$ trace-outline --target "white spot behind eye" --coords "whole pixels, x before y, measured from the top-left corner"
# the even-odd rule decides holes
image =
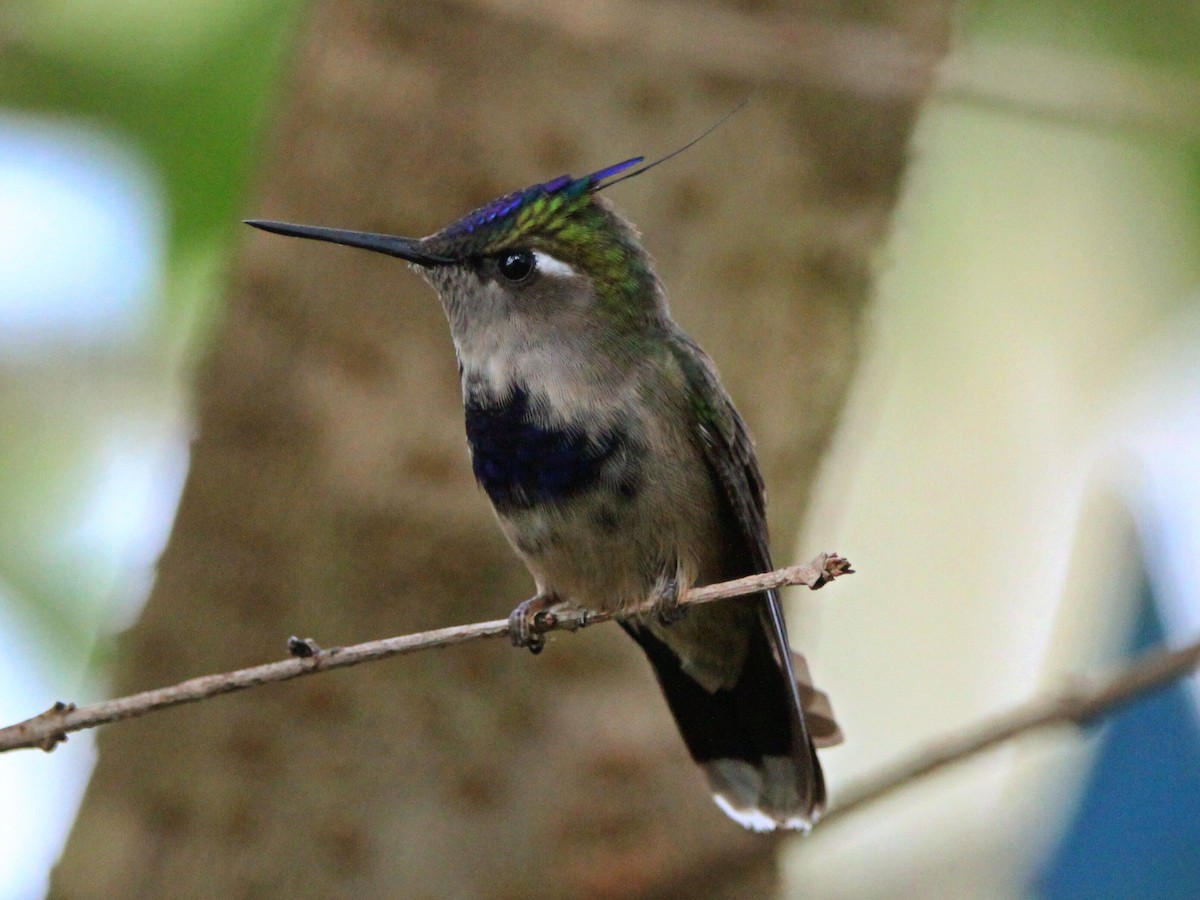
[[[533,251],[536,262],[537,269],[544,274],[554,277],[564,278],[575,277],[578,273],[569,265],[542,251]]]

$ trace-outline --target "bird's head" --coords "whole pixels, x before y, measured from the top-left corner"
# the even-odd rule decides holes
[[[635,229],[598,195],[598,190],[643,170],[627,171],[643,160],[640,156],[577,178],[567,175],[502,196],[473,211],[436,233],[421,239],[252,219],[247,224],[273,233],[324,241],[386,253],[415,265],[438,290],[456,335],[504,320],[535,318],[573,328],[590,321],[610,331],[641,327],[648,317],[657,316],[662,301],[649,257],[639,243]]]

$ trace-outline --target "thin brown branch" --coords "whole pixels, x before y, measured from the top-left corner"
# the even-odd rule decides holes
[[[177,684],[83,707],[59,702],[46,711],[25,721],[0,729],[0,752],[23,748],[53,749],[68,733],[142,715],[162,709],[320,672],[418,651],[509,635],[508,620],[497,620],[372,641],[350,646],[321,649],[312,641],[293,638],[289,643],[293,658],[229,672],[198,677]],[[853,572],[846,560],[834,554],[819,554],[811,563],[722,583],[694,588],[678,599],[681,605],[699,604],[789,585],[805,585],[815,590],[839,576]],[[611,614],[572,612],[547,617],[538,631],[570,630],[611,619]],[[654,612],[653,604],[628,612],[632,615]]]
[[[1182,677],[1200,666],[1200,640],[1179,649],[1158,651],[1147,654],[1123,670],[1087,685],[1064,691],[1055,696],[1036,699],[986,721],[968,732],[944,738],[877,772],[870,777],[841,791],[841,800],[823,817],[822,824],[836,820],[942,768],[969,758],[1022,734],[1057,725],[1084,725]]]
[[[508,620],[496,620],[326,649],[319,648],[312,640],[292,638],[288,643],[294,658],[225,673],[199,677],[174,685],[84,707],[60,702],[37,716],[0,730],[0,751],[37,747],[48,751],[67,738],[67,733],[146,714],[153,711],[320,672],[419,651],[509,635]],[[1150,653],[1115,674],[1050,697],[1036,699],[989,720],[967,732],[942,739],[838,792],[841,798],[822,820],[822,827],[949,765],[979,754],[1024,733],[1058,725],[1084,725],[1182,677],[1200,666],[1200,640],[1183,648]],[[808,564],[693,589],[680,599],[680,605],[700,604],[788,585],[805,585],[815,590],[837,577],[853,571],[846,560],[834,554],[821,554]],[[572,612],[547,617],[538,630],[570,630],[612,619],[612,614]],[[650,604],[627,613],[632,616],[654,612]]]

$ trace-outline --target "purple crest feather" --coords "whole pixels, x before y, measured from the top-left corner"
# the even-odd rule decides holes
[[[566,175],[507,194],[476,210],[442,232],[444,239],[473,234],[478,230],[510,216],[526,204],[562,193],[575,197],[596,192],[643,173],[683,152],[704,138],[744,106],[747,101],[743,101],[700,135],[680,148],[650,163],[633,169],[644,161],[644,156],[633,157],[601,169],[580,178]]]
[[[534,199],[573,189],[590,192],[604,186],[600,183],[642,161],[643,157],[634,157],[581,178],[576,178],[570,175],[563,175],[544,183],[525,188],[499,198],[468,215],[447,232],[453,234],[472,234],[482,227],[503,219]]]
[[[596,189],[599,183],[643,161],[644,156],[638,156],[615,164],[586,176],[586,179],[592,189]]]

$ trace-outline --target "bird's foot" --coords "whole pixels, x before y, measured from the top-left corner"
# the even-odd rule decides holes
[[[656,585],[651,597],[653,615],[660,624],[668,627],[676,623],[685,617],[688,611],[688,607],[680,603],[680,588],[678,579],[673,575],[662,580]]]
[[[557,624],[557,617],[549,608],[560,602],[558,597],[553,594],[539,594],[519,604],[508,617],[509,635],[513,646],[528,648],[535,656],[544,649],[545,644],[544,633]]]

